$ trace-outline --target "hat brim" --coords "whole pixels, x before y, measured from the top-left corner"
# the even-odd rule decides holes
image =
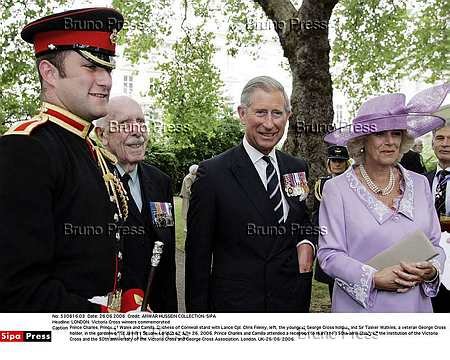
[[[328,159],[331,160],[341,160],[345,161],[350,159],[348,157],[340,156],[329,156]]]
[[[443,126],[445,122],[443,118],[434,115],[410,114],[407,115],[404,114],[400,115],[392,115],[373,118],[344,126],[333,131],[326,135],[323,139],[328,143],[344,146],[351,140],[357,138],[379,132],[393,130],[406,130],[411,137],[416,138],[421,136],[439,127]]]

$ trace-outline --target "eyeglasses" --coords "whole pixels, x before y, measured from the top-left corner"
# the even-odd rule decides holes
[[[267,118],[269,112],[268,110],[260,109],[262,110],[257,110],[253,113],[251,113],[249,112],[250,115],[254,115],[259,118]],[[276,119],[277,119],[281,118],[284,114],[284,112],[279,110],[273,110],[271,111],[270,112],[271,118]]]

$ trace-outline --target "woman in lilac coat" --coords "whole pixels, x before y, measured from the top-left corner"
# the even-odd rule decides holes
[[[327,135],[325,141],[339,145],[347,145],[355,164],[343,174],[326,182],[319,214],[320,227],[326,227],[326,232],[319,237],[318,259],[322,268],[327,274],[336,279],[333,293],[332,312],[432,312],[431,298],[436,295],[440,282],[440,271],[446,258],[439,244],[441,232],[427,180],[424,176],[408,171],[397,163],[412,145],[415,138],[443,125],[444,120],[432,114],[441,103],[448,91],[448,84],[431,88],[417,95],[405,106],[404,94],[391,94],[372,99],[363,104],[352,124]],[[378,271],[367,264],[368,260],[418,229],[422,230],[432,243],[438,255],[430,261],[415,263],[401,263]]]

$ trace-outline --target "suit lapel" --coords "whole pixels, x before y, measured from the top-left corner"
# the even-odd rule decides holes
[[[139,164],[138,171],[138,175],[140,180],[140,184],[142,192],[143,198],[143,206],[149,207],[149,202],[155,200],[159,198],[157,190],[149,174],[145,171],[144,170],[141,164]]]
[[[428,180],[430,185],[430,189],[432,189],[432,186],[433,182],[436,172],[437,171],[431,171],[433,172],[429,172],[424,175],[426,176]]]
[[[298,205],[299,199],[298,201],[298,196],[293,197],[287,195],[283,178],[283,175],[289,173],[287,164],[286,164],[281,152],[277,151],[276,152],[277,159],[280,175],[280,184],[284,197],[286,200],[289,206],[289,211],[288,216],[286,220],[286,224],[289,221],[294,212],[293,209],[295,209]]]
[[[267,192],[256,170],[254,165],[251,161],[242,144],[240,144],[236,149],[234,160],[231,166],[231,169],[237,181],[248,197],[249,201],[263,218],[265,224],[272,224],[275,222],[274,213],[268,198]]]
[[[143,222],[143,218],[141,213],[138,208],[134,200],[133,199],[131,194],[129,194],[129,203],[128,201],[129,209],[129,216],[131,216],[141,223]],[[143,206],[145,206],[144,200],[143,202]]]
[[[152,179],[151,174],[147,171],[139,163],[138,174],[140,177],[140,182],[142,193],[143,205],[146,209],[143,208],[141,219],[147,217],[146,221],[148,221],[149,226],[152,227],[159,241],[161,241],[166,245],[170,239],[171,233],[171,227],[159,228],[154,226],[153,224],[150,206],[149,203],[153,201],[163,201],[170,202],[170,199],[163,199],[163,189],[158,188],[155,183],[154,179]],[[172,216],[174,216],[174,209],[172,209]]]

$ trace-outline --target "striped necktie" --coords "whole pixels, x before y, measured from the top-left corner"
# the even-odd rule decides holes
[[[438,215],[441,214],[445,215],[446,213],[445,203],[446,195],[446,186],[447,184],[446,177],[450,172],[449,172],[445,170],[440,170],[437,175],[438,183],[436,188],[435,197],[435,207],[438,214]]]
[[[263,156],[263,160],[267,163],[266,172],[267,188],[267,192],[273,208],[276,218],[278,224],[284,223],[284,216],[282,200],[280,184],[276,170],[268,156]]]

